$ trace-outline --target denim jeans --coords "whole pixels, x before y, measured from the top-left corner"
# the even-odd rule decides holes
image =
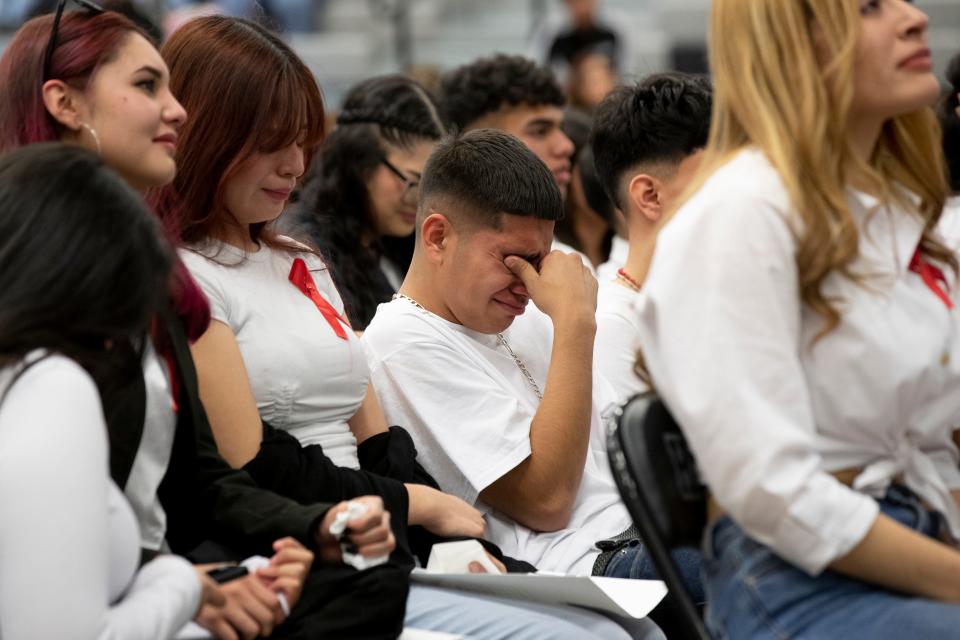
[[[572,606],[548,605],[532,602],[467,593],[415,584],[410,589],[405,620],[405,627],[457,634],[469,640],[665,640],[658,626],[648,619],[615,620],[610,616]]]
[[[632,540],[627,543],[612,556],[602,574],[606,577],[642,579],[660,579],[651,558],[639,540]],[[702,555],[696,548],[680,547],[672,551],[671,555],[685,585],[694,603],[699,605],[705,603],[705,595],[701,574]]]
[[[704,578],[708,602],[706,622],[714,638],[735,640],[748,639],[828,639],[833,638],[891,640],[960,637],[960,606],[900,594],[827,570],[814,578],[782,560],[769,549],[751,539],[726,516],[709,529],[704,546]],[[936,537],[943,523],[939,514],[926,510],[913,493],[903,487],[893,486],[879,502],[882,513],[927,536]]]

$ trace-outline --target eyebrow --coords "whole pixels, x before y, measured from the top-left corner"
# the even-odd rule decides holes
[[[547,118],[537,118],[539,119],[531,120],[524,125],[525,130],[527,128],[540,126],[555,127],[559,126],[559,122],[555,120]]]
[[[536,265],[537,262],[543,258],[543,255],[539,253],[533,254],[524,254],[516,252],[504,252],[505,256],[509,256],[511,255],[519,257],[523,259],[532,265]]]
[[[142,71],[145,71],[149,73],[159,79],[163,77],[163,73],[157,68],[147,65],[146,65],[133,72],[138,73]]]

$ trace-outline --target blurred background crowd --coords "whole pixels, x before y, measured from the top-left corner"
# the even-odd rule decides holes
[[[151,24],[161,36],[193,15],[218,12],[264,20],[285,34],[295,50],[315,73],[331,106],[339,105],[347,88],[368,76],[401,71],[412,75],[430,88],[440,72],[493,52],[520,53],[551,66],[567,88],[571,105],[590,110],[621,77],[627,79],[663,70],[706,71],[705,40],[709,0],[179,0],[107,0],[107,5],[123,5]],[[960,0],[918,0],[917,5],[930,16],[929,38],[939,78],[948,60],[960,43]],[[0,0],[0,51],[8,37],[26,18],[53,10],[54,0]]]

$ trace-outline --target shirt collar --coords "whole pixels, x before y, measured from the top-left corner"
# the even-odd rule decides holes
[[[896,265],[898,273],[903,273],[908,269],[913,255],[918,248],[924,228],[924,221],[916,210],[906,210],[896,203],[883,204],[875,197],[866,193],[848,188],[848,196],[861,236],[861,243],[865,234],[869,234],[870,239],[882,243],[886,240],[883,236],[891,236],[893,240],[888,240],[896,250]],[[901,190],[907,200],[918,207],[921,201],[920,197],[909,191]],[[869,224],[869,231],[865,228],[864,224]],[[868,222],[868,215],[873,213]]]

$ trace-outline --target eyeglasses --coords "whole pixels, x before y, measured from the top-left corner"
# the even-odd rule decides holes
[[[59,27],[66,4],[68,0],[59,0],[52,25],[51,33],[45,50],[42,82],[46,82],[50,77],[50,68],[54,51],[57,45],[57,39]],[[79,5],[95,14],[100,14],[104,12],[104,9],[90,0],[72,0]]]
[[[417,206],[419,198],[419,180],[410,178],[385,158],[381,158],[381,163],[389,169],[397,178],[401,180],[404,185],[404,190],[401,196],[401,203],[413,206]]]

